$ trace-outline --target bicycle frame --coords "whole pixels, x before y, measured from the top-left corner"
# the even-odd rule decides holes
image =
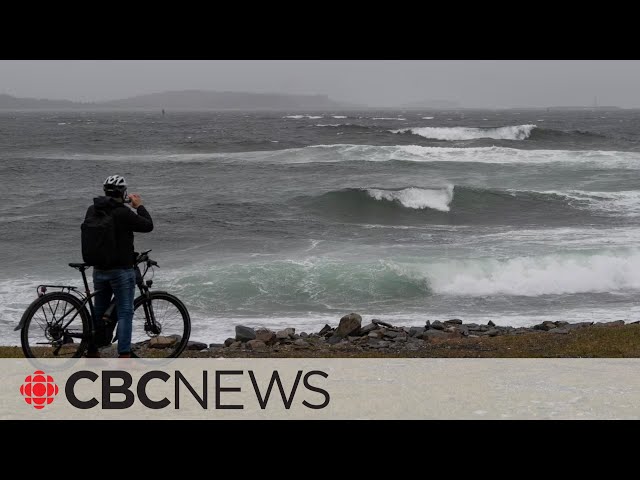
[[[66,289],[76,294],[82,299],[82,303],[73,316],[66,323],[61,326],[64,331],[73,321],[83,308],[88,304],[89,306],[91,326],[91,335],[95,337],[95,328],[96,318],[94,305],[92,299],[103,290],[90,291],[84,268],[81,271],[85,288],[84,294],[75,287],[71,286],[60,286],[42,285],[38,287],[48,287]],[[146,319],[151,319],[151,323],[155,323],[155,318],[151,304],[144,303],[143,307]],[[141,274],[140,282],[136,282],[141,294],[148,298],[149,295],[149,285],[146,285],[142,282],[143,274]],[[71,310],[56,321],[61,322],[74,310]],[[77,334],[69,333],[68,336],[76,338],[82,338],[82,334]],[[115,297],[111,300],[111,304],[115,304]]]
[[[79,269],[83,279],[84,292],[80,291],[77,287],[65,285],[38,285],[36,288],[38,295],[44,295],[47,288],[54,288],[74,294],[80,297],[82,303],[78,309],[74,308],[55,321],[60,324],[75,310],[74,315],[60,327],[65,330],[88,304],[89,308],[89,314],[91,337],[95,339],[95,326],[96,322],[95,309],[92,299],[103,290],[90,291],[85,270],[91,267],[78,265],[72,265]],[[134,266],[136,273],[136,284],[142,295],[149,299],[152,280],[144,281],[144,277],[149,269],[149,263],[144,272],[140,272],[138,265]],[[146,319],[145,326],[145,330],[147,327],[147,323],[150,323],[149,328],[155,328],[155,317],[152,306],[150,302],[146,302],[142,305],[144,310]],[[84,331],[82,334],[68,333],[69,336],[75,338],[84,338]],[[14,329],[14,331],[21,330],[24,324],[24,318],[19,323]],[[141,259],[146,257],[145,261],[149,261],[147,256],[148,252],[144,252],[141,256]],[[112,298],[111,304],[115,303],[115,298]],[[53,314],[55,317],[56,310]]]
[[[99,281],[94,292],[90,290],[86,272],[92,265],[85,263],[69,263],[70,267],[77,269],[82,275],[83,287],[59,284],[41,284],[36,287],[38,298],[33,301],[22,316],[16,330],[21,330],[21,340],[23,351],[27,357],[56,356],[61,349],[65,347],[64,353],[78,357],[94,348],[106,347],[120,340],[117,333],[113,336],[115,325],[118,321],[116,310],[118,303],[106,279],[119,277],[119,271],[109,272],[105,277],[105,283]],[[183,302],[175,296],[166,291],[152,290],[154,267],[160,266],[148,256],[150,250],[137,255],[133,266],[136,285],[140,293],[133,300],[133,327],[136,333],[131,355],[137,352],[143,356],[178,357],[187,346],[191,328],[190,316]],[[110,303],[104,313],[98,312],[94,300],[100,293],[99,304]],[[35,329],[36,340],[32,340],[31,324]],[[54,350],[40,349],[40,345],[52,346]],[[65,346],[71,343],[77,346],[68,350]],[[100,329],[103,319],[107,328]],[[82,326],[78,325],[79,316],[82,320]],[[79,344],[72,339],[82,339]],[[145,278],[151,269],[152,274]],[[159,341],[164,338],[172,341]]]

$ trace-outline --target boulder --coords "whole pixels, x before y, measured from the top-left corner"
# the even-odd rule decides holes
[[[160,336],[156,336],[151,338],[149,342],[149,348],[154,348],[159,349],[168,348],[175,344],[178,340],[176,338]]]
[[[208,345],[204,343],[195,341],[188,341],[187,346],[187,350],[202,350],[208,348]]]
[[[246,342],[252,340],[256,338],[256,333],[254,329],[246,326],[239,325],[235,327],[236,336],[235,337],[236,341]]]
[[[373,323],[371,323],[365,326],[360,329],[360,335],[366,335],[370,332],[378,328],[378,325]]]
[[[372,322],[373,323],[377,325],[379,325],[390,328],[394,328],[392,327],[394,326],[388,323],[377,319],[373,319]]]
[[[322,336],[325,335],[333,330],[328,324],[324,324],[326,325],[317,333]]]
[[[293,328],[286,328],[286,329],[278,331],[276,334],[276,338],[279,340],[289,339],[291,337],[295,334],[295,329]]]
[[[425,331],[425,327],[411,327],[409,330],[409,335],[412,337],[416,336],[423,333]]]
[[[276,333],[268,329],[260,329],[255,332],[255,339],[263,342],[266,344],[270,344],[275,343],[276,339]]]
[[[360,315],[356,313],[351,313],[351,314],[343,316],[340,321],[339,325],[334,333],[334,335],[344,338],[351,334],[356,334],[360,329],[362,320]]]
[[[251,340],[246,343],[247,347],[252,350],[262,350],[266,348],[266,344],[262,341],[256,339],[252,340]]]

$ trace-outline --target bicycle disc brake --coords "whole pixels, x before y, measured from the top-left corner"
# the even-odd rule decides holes
[[[162,326],[157,321],[153,324],[149,323],[150,322],[145,323],[145,327],[144,328],[146,333],[151,336],[156,336],[160,334],[162,330]]]

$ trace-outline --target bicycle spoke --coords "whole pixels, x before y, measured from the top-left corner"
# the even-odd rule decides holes
[[[45,331],[47,327],[46,319],[44,326],[41,321],[39,321],[34,315],[33,320],[37,320],[36,321],[43,331]]]
[[[57,292],[36,300],[37,304],[33,308],[31,315],[27,319],[21,337],[22,346],[26,356],[30,357],[53,358],[70,358],[79,356],[86,347],[86,343],[82,339],[85,323],[85,315],[81,310],[81,305],[77,299],[70,294]],[[72,314],[75,309],[77,311],[76,315],[65,327],[62,320],[68,314]]]
[[[49,324],[49,322],[47,318],[46,311],[44,309],[44,304],[41,308],[44,318],[46,323]]]
[[[151,296],[151,301],[146,300],[138,305],[134,312],[134,321],[132,339],[133,348],[141,357],[167,357],[174,356],[182,351],[188,339],[189,332],[188,325],[188,317],[183,316],[182,312],[171,296],[160,296]],[[170,342],[162,347],[163,339],[178,338],[178,341]],[[154,346],[149,345],[153,338],[158,338],[158,345]],[[159,333],[153,334],[154,327],[158,329]],[[147,319],[147,312],[151,317]]]
[[[52,315],[52,323],[55,322],[56,318],[55,314],[56,314],[58,309],[60,300],[57,300],[55,310],[52,310],[50,303],[47,303],[47,305]]]

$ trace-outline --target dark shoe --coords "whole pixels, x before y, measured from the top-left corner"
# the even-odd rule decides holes
[[[93,352],[87,352],[86,357],[89,358],[101,358],[101,356],[99,352],[97,351]]]
[[[128,353],[123,353],[119,354],[118,358],[132,358],[132,356],[130,352]]]

